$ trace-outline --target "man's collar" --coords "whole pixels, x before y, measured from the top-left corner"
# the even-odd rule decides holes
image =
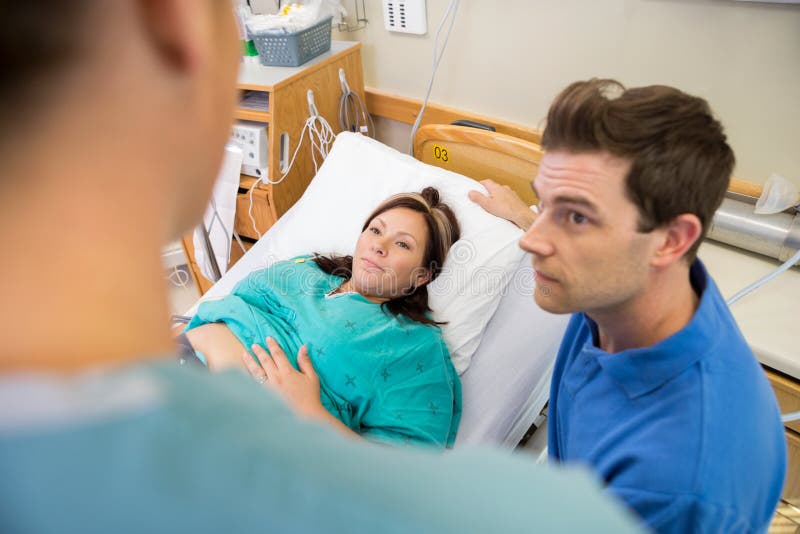
[[[713,309],[716,305],[713,293],[717,291],[709,279],[706,269],[700,260],[695,260],[690,269],[689,275],[692,286],[700,298],[699,304],[690,322],[675,334],[649,347],[626,350],[615,354],[610,354],[593,346],[584,349],[587,354],[596,358],[599,364],[626,393],[632,399],[643,395],[661,386],[701,359],[716,343],[715,335],[719,333],[719,316]],[[595,337],[597,332],[597,326],[592,320],[584,316]]]

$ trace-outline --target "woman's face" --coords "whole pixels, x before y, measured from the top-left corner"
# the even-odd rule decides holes
[[[404,295],[411,289],[427,282],[430,278],[430,273],[422,266],[424,253],[428,237],[427,225],[422,214],[407,208],[394,208],[380,214],[370,221],[358,240],[353,258],[353,270],[350,289],[358,292],[370,300],[381,302]]]

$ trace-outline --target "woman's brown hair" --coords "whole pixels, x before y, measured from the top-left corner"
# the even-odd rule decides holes
[[[428,305],[427,283],[434,280],[441,272],[445,259],[450,248],[460,237],[460,229],[457,219],[449,206],[441,201],[439,191],[432,187],[427,187],[420,193],[401,193],[388,198],[375,209],[366,220],[362,228],[362,233],[374,218],[383,213],[396,208],[408,208],[423,215],[428,232],[422,265],[430,274],[429,281],[416,287],[408,294],[384,302],[381,306],[396,317],[403,315],[414,321],[425,324],[436,325],[444,323],[434,321],[426,314],[432,311]],[[352,275],[353,256],[327,256],[315,254],[314,260],[321,269],[327,273],[349,279]]]

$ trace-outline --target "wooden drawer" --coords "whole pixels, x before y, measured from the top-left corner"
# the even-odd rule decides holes
[[[796,411],[800,411],[800,385],[797,381],[769,370],[765,369],[768,378],[772,386],[781,410],[783,414]],[[786,427],[800,434],[800,421],[793,421],[795,422],[786,423]]]
[[[787,449],[787,470],[786,479],[783,490],[782,498],[794,504],[800,504],[800,420],[784,424]],[[780,408],[781,413],[800,411],[800,383],[791,378],[765,368],[765,372],[771,384]]]
[[[787,450],[787,454],[788,462],[786,478],[783,491],[782,498],[796,505],[800,504],[800,435],[790,430],[786,430]]]
[[[270,206],[269,191],[255,186],[252,196],[252,215],[255,220],[256,227],[262,235],[274,224],[275,220]],[[248,190],[241,188],[237,198],[234,227],[237,233],[241,236],[256,240],[259,238],[248,213],[250,206],[250,195]]]

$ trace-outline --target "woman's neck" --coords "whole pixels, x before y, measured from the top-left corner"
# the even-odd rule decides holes
[[[346,280],[337,288],[331,293],[333,294],[346,293],[350,292],[359,294],[367,300],[373,303],[378,304],[382,304],[390,300],[389,298],[379,297],[369,295],[357,290],[352,282],[352,278]]]

